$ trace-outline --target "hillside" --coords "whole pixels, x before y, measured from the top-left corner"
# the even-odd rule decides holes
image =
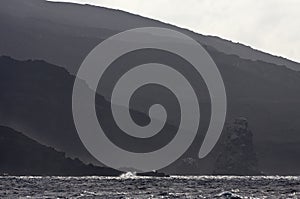
[[[65,152],[68,157],[77,158],[87,163],[102,165],[90,155],[82,144],[76,132],[72,115],[72,90],[76,71],[85,57],[95,46],[108,37],[121,31],[144,26],[154,26],[171,28],[187,34],[201,43],[212,57],[219,69],[225,84],[228,100],[227,124],[236,118],[245,117],[251,125],[251,129],[253,136],[253,146],[257,154],[259,170],[267,174],[300,174],[300,152],[300,64],[292,61],[254,50],[241,44],[237,44],[215,37],[205,36],[164,23],[121,11],[92,6],[67,3],[56,3],[39,0],[1,0],[0,5],[0,36],[1,40],[0,51],[0,124],[11,127],[19,131],[43,144]],[[200,100],[201,112],[200,130],[193,145],[181,159],[188,158],[196,158],[199,148],[208,125],[210,113],[210,102],[205,84],[187,68],[183,70],[191,81],[196,82],[195,88],[201,92]],[[144,97],[137,106],[135,118],[140,118],[147,122],[147,117],[143,108],[145,104],[151,104],[158,95],[161,101],[168,102],[164,96],[160,95],[159,91],[151,90],[150,94]],[[217,155],[213,151],[208,157],[200,160],[198,174],[212,174],[211,166]],[[96,108],[98,112],[107,110],[110,106],[105,94],[96,95]],[[154,146],[149,143],[145,144],[135,145],[133,150],[140,147],[145,151]],[[99,120],[109,127],[113,127],[106,115]],[[161,59],[157,52],[148,52],[147,57]],[[167,130],[174,130],[173,121],[168,121]],[[120,144],[128,143],[116,136],[112,138]],[[170,65],[175,64],[175,59],[162,59]],[[140,61],[144,56],[135,56],[135,60]],[[161,145],[169,140],[160,139]],[[169,167],[175,168],[180,160]],[[120,75],[122,71],[115,71],[115,75]],[[168,107],[175,110],[171,102]],[[171,115],[175,121],[177,115]]]
[[[86,55],[98,44],[105,39],[115,34],[128,29],[149,26],[170,28],[184,33],[190,36],[204,45],[209,46],[227,55],[236,55],[242,58],[254,61],[259,60],[278,65],[282,65],[295,70],[300,70],[299,63],[258,51],[242,44],[232,42],[216,37],[206,36],[168,24],[122,11],[93,6],[67,3],[48,2],[44,0],[2,0],[0,3],[0,37],[2,41],[0,48],[0,55],[8,55],[21,60],[32,59],[41,59],[51,63],[65,67],[70,73],[75,73]]]
[[[235,56],[229,57],[225,55],[211,51],[214,58],[220,62],[222,74],[226,85],[228,98],[228,111],[226,123],[240,116],[246,117],[251,123],[255,146],[261,169],[265,172],[278,174],[291,173],[299,173],[299,160],[294,157],[299,157],[299,147],[300,139],[299,134],[300,96],[300,77],[299,73],[286,68],[260,62],[254,62],[241,59]],[[73,122],[71,105],[74,76],[70,75],[65,69],[42,61],[19,61],[6,57],[0,57],[0,87],[1,91],[0,96],[0,116],[1,124],[12,127],[21,131],[42,143],[56,148],[67,153],[70,157],[78,157],[86,162],[90,162],[101,165],[94,159],[90,155],[83,146],[78,136]],[[185,155],[196,157],[207,123],[207,119],[210,110],[205,110],[208,114],[203,113],[201,128],[193,145]],[[211,161],[215,157],[213,152],[210,157],[201,160],[202,167],[199,173],[209,173]],[[98,95],[96,102],[97,109],[103,109],[110,107],[109,103]],[[203,97],[201,106],[209,108],[207,98]],[[102,117],[103,121],[109,126],[110,124],[106,117]],[[151,147],[151,144],[142,147]],[[199,90],[203,86],[199,85]],[[151,97],[147,100],[151,102]],[[284,79],[289,81],[281,81]]]
[[[44,146],[20,133],[8,127],[0,126],[0,174],[19,175],[41,175],[78,176],[94,175],[109,176],[118,176],[122,173],[113,169],[102,167],[96,167],[90,164],[86,165],[77,159],[72,159],[65,157],[65,153],[59,152],[52,148]]]

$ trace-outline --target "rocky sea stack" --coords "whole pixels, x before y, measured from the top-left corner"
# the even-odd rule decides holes
[[[253,144],[253,135],[249,127],[247,119],[242,117],[236,119],[232,124],[227,126],[225,132],[224,138],[222,144],[221,150],[216,160],[214,169],[213,174],[218,175],[262,175],[258,168],[258,163],[256,155]]]

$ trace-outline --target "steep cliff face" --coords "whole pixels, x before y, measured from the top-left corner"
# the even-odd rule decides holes
[[[227,126],[224,137],[224,140],[222,144],[221,150],[217,158],[215,163],[215,167],[213,173],[223,175],[221,174],[228,175],[257,175],[261,174],[258,168],[258,163],[255,151],[253,145],[253,136],[251,131],[249,128],[247,119],[243,118],[236,118],[233,124]]]

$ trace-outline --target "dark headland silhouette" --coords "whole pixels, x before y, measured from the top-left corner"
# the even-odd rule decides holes
[[[216,63],[224,80],[228,99],[227,124],[240,116],[245,117],[251,125],[253,146],[256,152],[258,168],[266,174],[300,175],[300,137],[300,71],[300,64],[289,60],[264,53],[243,45],[234,43],[215,37],[205,36],[164,23],[123,12],[99,7],[66,3],[53,3],[40,0],[2,0],[0,4],[0,55],[8,55],[0,57],[0,125],[8,126],[43,144],[64,152],[69,157],[78,158],[85,163],[92,163],[99,166],[103,166],[86,151],[79,139],[73,121],[71,107],[74,76],[85,56],[98,44],[105,39],[114,34],[127,29],[148,26],[166,27],[180,31],[194,38],[202,44]],[[200,146],[208,123],[210,110],[208,97],[204,95],[200,100],[202,121],[199,135],[188,151],[175,163],[163,170],[168,173],[177,173],[184,174],[188,173],[186,165],[190,165],[193,174],[213,174],[213,165],[219,154],[219,148],[223,139],[218,144],[215,150],[206,158],[195,161]],[[96,109],[108,107],[109,103],[105,100],[105,96],[97,95],[96,100]],[[196,88],[207,93],[205,85],[201,84]],[[145,103],[152,100],[150,95],[146,97]],[[172,123],[168,127],[173,128]]]
[[[0,126],[0,174],[11,175],[33,175],[70,176],[68,175],[75,176],[98,175],[105,176],[119,176],[122,172],[112,169],[105,167],[96,167],[91,164],[87,165],[82,162],[78,159],[67,158],[63,152],[59,152],[52,148],[44,146],[20,133],[8,127]]]

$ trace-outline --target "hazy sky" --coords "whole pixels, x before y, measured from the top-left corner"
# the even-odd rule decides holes
[[[58,1],[70,1],[80,3],[87,3],[126,11],[147,17],[156,19],[182,27],[190,29],[201,34],[218,36],[233,41],[242,43],[267,52],[289,58],[300,63],[300,0],[55,0]]]

